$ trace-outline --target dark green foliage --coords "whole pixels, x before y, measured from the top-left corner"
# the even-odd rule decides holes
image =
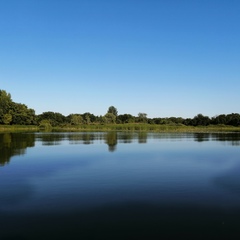
[[[210,118],[208,116],[204,116],[201,114],[199,114],[193,118],[192,123],[193,126],[200,126],[198,125],[202,126],[206,126],[210,124]]]
[[[184,125],[188,126],[192,125],[192,119],[190,118],[186,118],[183,122]]]
[[[130,114],[121,114],[123,115],[119,115],[117,118],[117,123],[131,123],[135,122],[135,117]]]
[[[183,118],[179,117],[170,117],[169,119],[171,123],[179,124],[183,124]]]
[[[48,130],[52,128],[52,126],[49,120],[41,120],[39,124],[39,128],[42,130]]]
[[[240,125],[240,115],[236,113],[232,113],[232,114],[227,115],[227,125],[238,126]]]
[[[33,109],[29,109],[26,105],[18,103],[12,101],[10,93],[9,95],[5,90],[0,90],[0,124],[9,124],[28,125],[32,125],[36,124],[36,119],[35,112]]]
[[[32,109],[28,109],[28,107],[26,105],[18,103],[13,102],[12,105],[11,110],[9,111],[12,116],[12,124],[27,125],[32,125],[36,124],[36,120],[35,111]]]
[[[109,124],[114,123],[116,123],[116,116],[112,113],[107,113],[106,115],[105,113],[104,119],[105,123]]]
[[[108,112],[106,113],[111,113],[117,117],[118,113],[117,108],[113,107],[115,106],[111,106],[108,108]]]
[[[8,114],[4,114],[3,117],[3,123],[6,124],[10,124],[12,121],[12,115],[7,113]]]
[[[227,120],[226,115],[222,114],[222,115],[217,116],[213,118],[212,119],[212,124],[226,124],[227,122]]]
[[[236,126],[240,126],[240,114],[236,113],[234,113],[226,115],[222,114],[212,118],[211,120],[211,124],[216,125],[227,125]]]
[[[11,95],[4,90],[0,90],[0,108],[3,114],[6,114],[8,112],[12,102]]]
[[[188,118],[182,121],[183,124],[187,126],[207,126],[211,124],[212,124],[211,119],[207,116],[201,115],[203,114],[199,114],[192,119]]]
[[[88,112],[85,113],[81,115],[83,117],[84,123],[88,124],[96,122],[97,118],[95,115]]]
[[[72,114],[67,117],[67,118],[70,124],[73,125],[79,125],[83,123],[83,117],[79,114]]]
[[[53,126],[58,126],[66,123],[67,122],[67,118],[63,115],[60,113],[48,111],[49,112],[45,112],[39,115],[38,115],[37,119],[39,124],[42,120],[48,120],[51,125],[51,126],[55,127]]]
[[[148,121],[147,116],[147,114],[145,113],[138,113],[138,116],[137,121],[141,123],[146,123]]]
[[[154,123],[155,124],[162,124],[162,119],[160,118],[152,118],[152,120]]]
[[[5,123],[6,118],[9,118],[4,114],[9,114],[9,110],[11,109],[12,99],[11,100],[11,95],[4,90],[0,90],[0,124],[7,124]]]

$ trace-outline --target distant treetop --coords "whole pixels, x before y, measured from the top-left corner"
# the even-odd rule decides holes
[[[111,113],[117,117],[118,113],[117,108],[113,107],[115,106],[111,106],[108,108],[108,112],[106,113]]]

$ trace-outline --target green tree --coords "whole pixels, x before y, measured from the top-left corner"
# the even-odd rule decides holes
[[[97,117],[93,114],[89,112],[84,112],[86,113],[82,114],[82,116],[86,123],[92,123],[96,121],[97,119]]]
[[[43,119],[45,120],[41,120],[39,124],[40,129],[42,129],[47,130],[52,128],[52,126],[49,120]]]
[[[147,114],[145,113],[138,113],[138,121],[141,122],[146,123],[147,121]]]
[[[206,126],[210,124],[210,118],[207,116],[201,115],[203,114],[198,114],[198,115],[194,117],[192,121],[192,125],[195,126],[199,125]]]
[[[118,121],[118,123],[133,123],[135,121],[135,117],[130,114],[121,114],[123,115],[118,115],[117,119]]]
[[[98,121],[100,124],[104,124],[106,121],[105,117],[101,115],[98,117]]]
[[[7,125],[11,123],[12,121],[12,115],[10,114],[4,114],[3,119],[3,123]]]
[[[36,117],[35,112],[33,109],[29,109],[25,104],[16,103],[14,101],[11,105],[11,109],[9,112],[12,116],[12,124],[28,125],[35,124],[36,124]]]
[[[9,110],[12,102],[11,95],[4,90],[0,90],[0,107],[4,114],[6,114]]]
[[[115,123],[116,121],[116,116],[112,113],[107,113],[106,115],[105,113],[104,119],[105,123],[110,124],[111,123]]]
[[[222,114],[217,116],[216,116],[212,118],[212,124],[226,124],[227,122],[227,120],[226,115]]]
[[[72,114],[71,116],[71,120],[70,121],[71,125],[79,125],[83,123],[83,119],[81,115],[77,114]]]
[[[0,124],[4,124],[4,116],[5,114],[9,114],[9,110],[10,112],[12,102],[11,95],[4,90],[0,90]]]
[[[240,115],[236,113],[231,113],[233,114],[229,114],[226,116],[227,120],[227,125],[238,126],[240,125]]]
[[[11,96],[11,95],[4,90],[0,90],[0,124],[16,124],[25,125],[36,124],[36,118],[35,111],[32,109],[28,109],[28,107],[24,104],[17,103],[12,101]]]
[[[62,124],[67,123],[67,118],[63,115],[60,113],[48,111],[49,112],[44,112],[37,117],[38,119],[38,123],[39,123],[43,120],[48,120],[53,127],[58,126]]]
[[[110,106],[108,109],[107,113],[110,113],[116,116],[117,118],[118,114],[117,108],[113,107],[115,106]]]

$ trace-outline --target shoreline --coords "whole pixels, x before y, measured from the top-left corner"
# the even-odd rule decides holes
[[[45,131],[52,132],[81,132],[87,131],[91,132],[94,131],[98,132],[107,131],[124,131],[147,132],[177,132],[188,133],[186,132],[193,133],[212,133],[217,132],[236,133],[240,132],[240,126],[238,127],[231,126],[225,125],[220,125],[198,126],[172,125],[162,124],[164,125],[150,124],[105,124],[103,125],[99,124],[95,124],[89,125],[83,124],[85,125],[71,126],[61,126],[46,128],[40,128],[39,126],[31,125],[0,125],[0,133],[9,132],[47,132]]]

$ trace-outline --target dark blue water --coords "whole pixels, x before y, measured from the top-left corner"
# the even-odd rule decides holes
[[[105,133],[5,133],[0,135],[0,239],[38,239],[176,239],[180,238],[189,239],[240,239],[240,134],[170,134],[148,133],[122,133],[110,132]]]

